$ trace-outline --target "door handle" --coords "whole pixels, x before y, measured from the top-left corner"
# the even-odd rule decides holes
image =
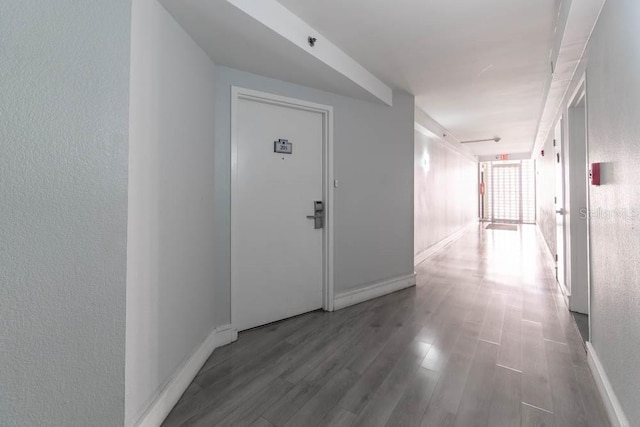
[[[314,201],[314,215],[305,216],[309,219],[314,219],[314,229],[322,229],[324,226],[324,203],[321,201]]]
[[[557,209],[556,212],[556,214],[564,214],[564,209],[560,208],[562,209]]]

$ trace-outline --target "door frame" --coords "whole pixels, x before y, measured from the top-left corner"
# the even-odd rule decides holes
[[[556,265],[556,280],[565,298],[571,294],[567,287],[567,248],[568,244],[566,227],[567,223],[566,218],[567,212],[566,207],[567,203],[565,179],[566,175],[565,161],[566,159],[566,149],[565,144],[567,143],[565,135],[566,125],[566,117],[563,113],[554,126],[554,165],[555,187],[554,191],[555,197],[554,209],[555,213],[556,247],[555,259]],[[558,225],[558,215],[560,215],[561,225]],[[562,264],[562,278],[560,272],[560,264]],[[559,176],[561,182],[557,182]],[[559,235],[558,228],[561,228]],[[561,238],[559,242],[558,234]]]
[[[323,296],[323,310],[328,311],[334,311],[333,237],[334,233],[333,222],[334,214],[333,178],[333,107],[311,102],[240,87],[232,86],[231,91],[231,208],[230,212],[231,226],[231,296],[231,325],[235,330],[236,320],[236,280],[239,263],[235,238],[238,226],[235,214],[238,210],[237,202],[238,144],[238,116],[237,112],[239,100],[246,100],[300,110],[319,113],[323,116],[323,199],[325,203],[325,225],[323,229],[323,248],[322,252],[323,274],[322,292]]]
[[[589,333],[591,333],[591,262],[590,231],[590,217],[589,213],[590,205],[590,185],[588,177],[588,172],[590,168],[589,159],[588,116],[587,83],[587,76],[585,72],[578,81],[569,101],[567,108],[567,117],[569,122],[567,128],[567,138],[568,144],[575,143],[572,133],[572,117],[571,115],[572,109],[584,102],[584,138],[579,142],[584,145],[585,155],[585,173],[581,181],[573,181],[574,176],[571,172],[571,163],[570,161],[565,169],[565,182],[568,182],[570,190],[575,185],[583,185],[586,187],[585,198],[585,209],[587,209],[585,221],[586,245],[586,278],[587,300],[587,314],[589,317]],[[573,251],[575,237],[569,229],[566,235],[568,243]],[[574,267],[569,259],[569,271],[572,272]],[[571,286],[570,295],[573,295],[573,281],[571,281]],[[569,304],[570,309],[573,307]]]

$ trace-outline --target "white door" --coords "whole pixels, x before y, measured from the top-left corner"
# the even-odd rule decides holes
[[[323,201],[323,161],[324,117],[322,113],[292,106],[275,104],[265,100],[239,97],[236,103],[234,122],[234,181],[232,197],[232,321],[236,330],[243,330],[321,308],[323,304],[323,230],[314,228],[315,220],[306,217],[314,214],[314,201]],[[290,142],[291,154],[275,152],[274,142],[282,139]]]
[[[562,131],[562,120],[560,120],[556,126],[554,139],[555,149],[556,180],[555,178],[556,192],[555,207],[556,211],[557,261],[557,278],[558,282],[562,287],[566,291],[565,278],[565,203],[564,180],[564,169]]]

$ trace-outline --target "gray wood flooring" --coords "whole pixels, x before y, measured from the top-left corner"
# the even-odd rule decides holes
[[[532,226],[522,226],[518,232],[478,228],[417,267],[418,286],[332,313],[314,312],[241,333],[238,341],[215,351],[166,420],[164,426],[494,426],[609,426],[605,412],[588,367],[584,346],[573,319],[557,290],[553,268]]]

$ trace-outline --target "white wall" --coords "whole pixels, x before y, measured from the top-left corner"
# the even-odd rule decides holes
[[[336,294],[375,282],[413,273],[413,184],[412,173],[413,151],[413,96],[400,92],[394,93],[393,107],[349,98],[224,67],[216,67],[216,181],[215,185],[216,203],[215,223],[216,235],[215,269],[217,273],[216,315],[218,325],[229,322],[230,288],[229,263],[230,236],[229,232],[230,174],[230,106],[231,86],[234,85],[334,106],[334,125],[335,175],[341,186],[335,190],[335,290]]]
[[[125,296],[130,7],[130,0],[114,0],[106,2],[47,1],[3,1],[0,5],[0,153],[0,426],[115,426],[124,423]]]
[[[640,3],[635,0],[608,0],[605,5],[588,45],[585,56],[569,92],[573,92],[583,73],[587,72],[587,108],[588,162],[602,162],[602,185],[598,187],[590,186],[589,191],[591,262],[591,341],[626,416],[633,424],[640,420],[640,406],[637,399],[640,394],[640,318],[638,312],[640,305],[640,187],[640,144],[640,126],[638,120],[640,108],[640,40],[637,35],[637,24],[640,20]],[[541,202],[548,206],[553,202],[553,185],[550,190],[540,189]],[[541,220],[549,223],[553,215],[547,210]],[[540,174],[552,173],[541,170]]]
[[[214,297],[214,184],[214,65],[203,52],[155,0],[136,0],[133,7],[132,33],[128,243],[126,357],[126,426],[136,420],[182,363],[205,339],[215,326]]]
[[[431,247],[454,234],[478,218],[478,163],[454,150],[450,145],[435,136],[415,131],[414,164],[414,184],[415,188],[414,199],[415,212],[414,221],[414,254],[417,258]]]
[[[552,132],[548,137],[542,149],[544,152],[544,157],[540,153],[536,153],[536,188],[537,222],[552,257],[556,254],[556,223],[555,204],[554,199],[556,190],[555,183],[556,170],[555,153],[553,143],[554,136]]]

